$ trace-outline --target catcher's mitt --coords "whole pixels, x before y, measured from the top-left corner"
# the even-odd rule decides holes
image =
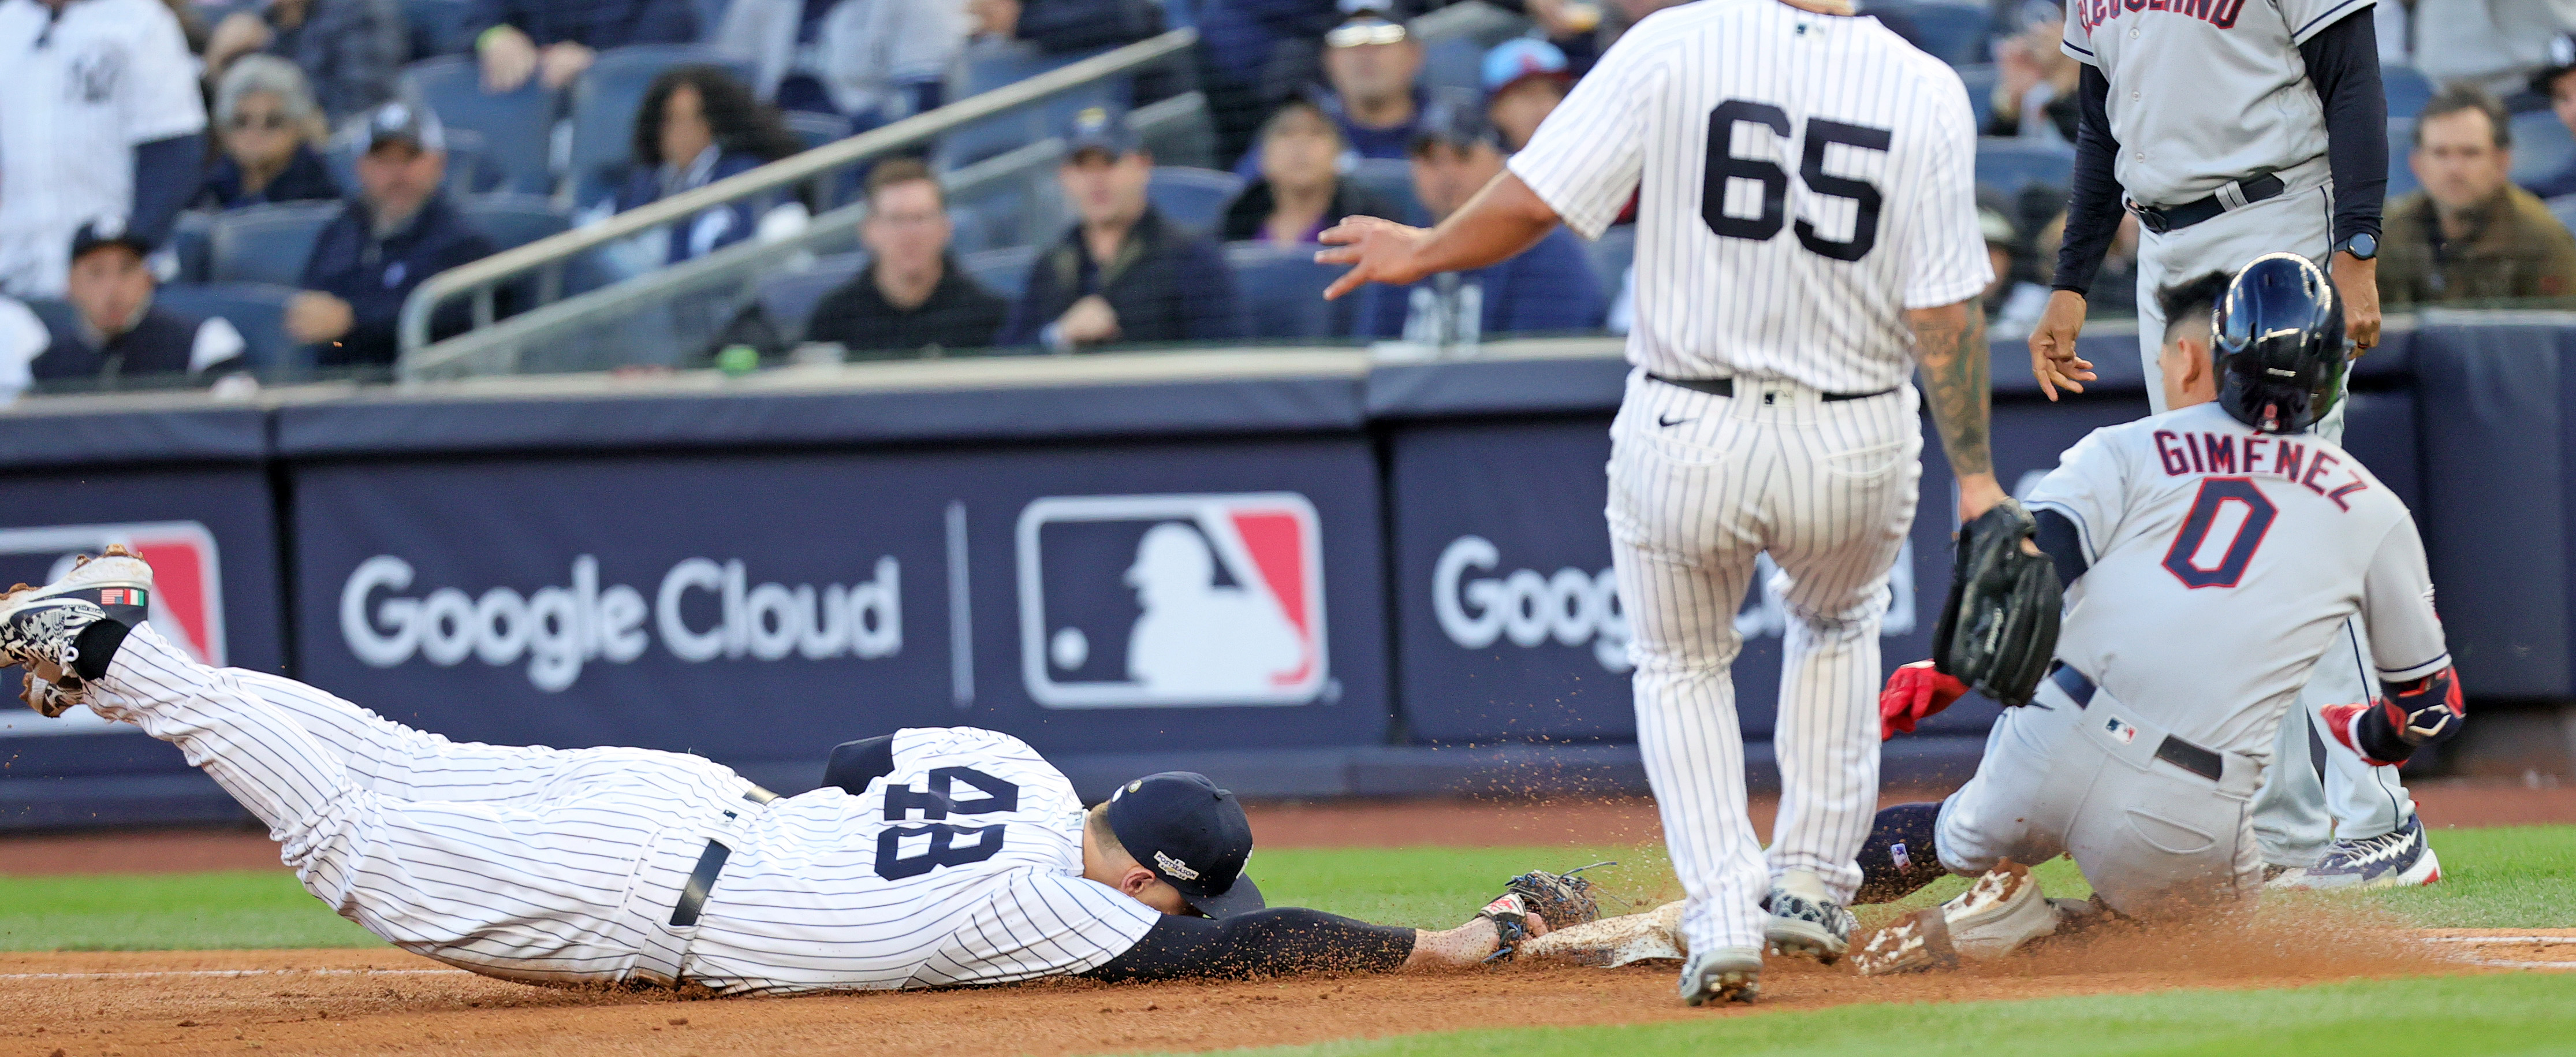
[[[1535,869],[1507,880],[1505,893],[1481,909],[1478,915],[1493,919],[1501,942],[1489,960],[1509,958],[1528,935],[1526,916],[1536,913],[1552,930],[1592,922],[1599,917],[1598,901],[1588,880],[1577,876],[1582,870],[1611,863],[1597,863],[1560,874]]]
[[[1964,527],[1956,543],[1954,576],[1933,640],[1935,668],[2007,706],[2027,705],[2054,654],[2064,593],[2051,559],[2024,551],[2022,544],[2036,533],[2036,521],[2018,502],[2008,497]]]

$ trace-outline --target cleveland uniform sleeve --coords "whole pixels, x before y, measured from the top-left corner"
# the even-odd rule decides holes
[[[1598,239],[1638,189],[1642,169],[1646,118],[1664,75],[1658,60],[1668,52],[1651,48],[1642,23],[1622,36],[1537,129],[1527,146],[1508,160],[1508,168],[1560,217],[1564,224],[1587,239]]]
[[[128,146],[204,131],[207,123],[193,61],[176,17],[156,3],[150,5],[142,26],[130,37],[137,52],[130,56],[123,74],[127,82],[120,97],[121,141]]]
[[[2348,16],[2362,13],[2366,18],[2374,0],[2277,0],[2277,5],[2291,33],[2293,44],[2305,44],[2309,39]]]
[[[1899,248],[1907,262],[1903,306],[1910,310],[1950,305],[1976,297],[1993,281],[1992,265],[1978,220],[1975,193],[1975,123],[1963,83],[1945,68],[1921,82],[1925,90],[1945,95],[1931,109],[1936,125],[1923,131],[1919,162],[1913,175],[1910,199],[1900,192],[1895,220]]]
[[[2075,525],[2086,565],[2098,563],[2121,518],[2127,493],[2127,467],[2104,429],[2093,432],[2062,454],[2060,466],[2046,475],[2023,501],[2034,511],[2045,509],[2059,512]]]
[[[2065,54],[2089,65],[2099,66],[2090,33],[2078,11],[2068,10],[2063,21],[2063,35],[2061,49]]]
[[[2449,667],[2451,660],[2433,602],[2434,593],[2420,536],[2411,518],[2401,516],[2383,538],[2367,571],[2364,589],[2363,614],[2380,679],[2391,683],[2418,679]]]

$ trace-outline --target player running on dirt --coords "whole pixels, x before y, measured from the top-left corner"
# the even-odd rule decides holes
[[[142,623],[152,570],[114,547],[51,585],[0,594],[0,663],[27,667],[25,701],[50,717],[78,703],[172,743],[267,825],[308,892],[394,946],[487,976],[538,984],[693,985],[721,995],[996,984],[1058,975],[1117,981],[1329,971],[1392,971],[1478,964],[1560,922],[1592,916],[1580,882],[1529,874],[1462,927],[1438,932],[1373,925],[1307,909],[1269,909],[1243,870],[1253,840],[1235,798],[1200,775],[1174,772],[1139,778],[1087,812],[1066,777],[1015,737],[971,728],[913,729],[840,747],[824,788],[782,799],[701,756],[628,748],[563,750],[463,744],[403,726],[322,691],[275,675],[199,664]]]
[[[2162,384],[2170,412],[2092,432],[2031,493],[2036,545],[2070,587],[2055,668],[2027,707],[2006,709],[1994,726],[1976,776],[1945,802],[1883,809],[1861,855],[1864,900],[1898,899],[1948,872],[1983,876],[1968,893],[1882,930],[1858,959],[1864,972],[1900,971],[2007,952],[2058,927],[2060,915],[2019,865],[2071,854],[2107,909],[2134,917],[2249,897],[2262,881],[2251,808],[2283,716],[2347,617],[2366,618],[2383,697],[2324,709],[2333,736],[2374,765],[2391,766],[2465,725],[2462,696],[2436,615],[2423,547],[2404,503],[2339,446],[2312,429],[2340,395],[2347,336],[2335,289],[2318,266],[2292,253],[2260,257],[2232,280],[2217,272],[2165,291]],[[1882,712],[1898,731],[1949,703],[1963,688],[1927,667],[1907,666],[1891,679]]]

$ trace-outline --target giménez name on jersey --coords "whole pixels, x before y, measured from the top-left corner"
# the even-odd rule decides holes
[[[847,656],[870,659],[898,654],[902,644],[899,562],[890,555],[877,558],[871,579],[853,585],[750,583],[743,561],[691,557],[666,571],[649,609],[642,593],[628,584],[601,585],[596,557],[582,554],[571,565],[569,585],[543,587],[525,595],[509,587],[492,587],[475,597],[456,587],[440,587],[419,598],[398,594],[413,588],[414,568],[399,556],[377,555],[359,564],[342,587],[339,610],[341,632],[352,654],[371,667],[395,667],[417,656],[439,666],[454,666],[470,655],[497,667],[527,659],[529,681],[542,691],[558,692],[571,687],[588,661],[632,662],[651,646],[648,618],[671,656],[689,663],[744,657],[773,662],[794,655],[815,661]],[[719,618],[705,627],[692,627],[682,609],[694,591],[714,596]]]

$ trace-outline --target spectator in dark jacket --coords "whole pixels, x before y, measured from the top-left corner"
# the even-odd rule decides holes
[[[1325,34],[1321,63],[1331,93],[1318,102],[1340,126],[1352,152],[1362,158],[1394,159],[1405,157],[1426,102],[1418,80],[1425,60],[1423,45],[1400,23],[1365,9]],[[1248,178],[1257,173],[1257,152],[1248,152],[1239,162],[1235,170]]]
[[[2576,34],[2565,34],[2554,39],[2549,49],[2548,65],[2535,72],[2530,79],[2531,92],[2547,100],[2558,120],[2572,131],[2576,131]],[[2522,183],[2523,187],[2539,198],[2552,199],[2576,193],[2576,159],[2571,159],[2568,165],[2553,173]],[[2415,116],[2392,114],[2391,118]]]
[[[280,202],[338,199],[342,193],[314,144],[325,133],[302,74],[288,61],[264,54],[242,57],[224,74],[215,99],[215,123],[222,152],[211,167],[193,207],[220,210]]]
[[[593,62],[597,51],[629,45],[691,43],[699,37],[696,12],[690,0],[476,0],[465,25],[475,41],[487,92],[513,92],[535,75],[546,89],[562,89]]]
[[[215,27],[205,54],[207,83],[220,91],[221,79],[236,59],[260,52],[293,62],[303,70],[328,121],[335,123],[393,98],[398,72],[410,54],[408,23],[395,0],[269,0],[261,11],[234,11]]]
[[[74,308],[73,325],[57,335],[29,367],[40,388],[114,387],[123,378],[187,376],[206,383],[239,368],[246,342],[232,325],[221,318],[200,320],[153,306],[156,281],[145,261],[151,245],[117,227],[94,224],[82,228],[74,237],[67,295]]]
[[[428,277],[494,253],[494,244],[439,192],[446,161],[443,132],[433,112],[404,103],[388,103],[366,119],[366,150],[356,166],[362,194],[321,232],[303,271],[302,292],[288,304],[286,327],[297,340],[319,346],[317,361],[322,366],[377,366],[393,364],[398,352],[397,321],[403,301]],[[432,336],[452,334],[470,326],[470,305],[462,299],[445,306],[433,320]]]
[[[1339,127],[1312,101],[1297,99],[1283,105],[1264,126],[1257,150],[1262,175],[1237,196],[1224,217],[1221,236],[1227,241],[1264,241],[1279,245],[1314,243],[1322,230],[1348,216],[1363,215],[1402,220],[1395,205],[1340,176],[1337,163],[1347,146]]]
[[[1196,53],[1198,80],[1208,99],[1208,112],[1215,129],[1217,158],[1240,158],[1251,150],[1263,115],[1315,79],[1317,48],[1322,36],[1345,17],[1333,0],[1200,0],[1196,14],[1201,43]]]
[[[756,100],[750,88],[721,66],[694,64],[667,69],[652,83],[638,109],[632,136],[632,159],[614,194],[589,212],[595,219],[626,211],[748,171],[802,150],[803,142],[785,128],[776,110]],[[643,259],[655,267],[690,260],[753,235],[758,222],[754,201],[710,208],[690,219],[640,236],[652,244],[627,257]]]
[[[1559,226],[1529,249],[1501,263],[1472,271],[1433,275],[1409,287],[1372,286],[1358,313],[1360,335],[1437,345],[1473,344],[1487,336],[1512,333],[1588,331],[1600,327],[1608,305],[1578,237]],[[1435,218],[1446,218],[1504,169],[1498,133],[1485,118],[1480,102],[1445,102],[1426,116],[1412,153],[1411,166],[1418,197]]]
[[[1065,195],[1081,218],[1058,244],[1042,252],[1032,264],[1024,295],[1014,306],[998,343],[1006,345],[1042,344],[1059,352],[1114,342],[1218,341],[1237,337],[1240,329],[1230,269],[1217,245],[1165,220],[1149,203],[1145,193],[1153,162],[1119,114],[1089,107],[1076,115],[1066,138],[1069,152],[1058,173]]]
[[[880,358],[865,353],[911,354],[925,350],[981,348],[991,346],[1009,308],[1006,302],[964,273],[949,253],[952,228],[940,185],[927,167],[915,159],[897,158],[876,165],[867,182],[868,211],[860,227],[860,239],[871,255],[868,266],[820,300],[805,331],[805,341],[838,343],[861,358]]]

